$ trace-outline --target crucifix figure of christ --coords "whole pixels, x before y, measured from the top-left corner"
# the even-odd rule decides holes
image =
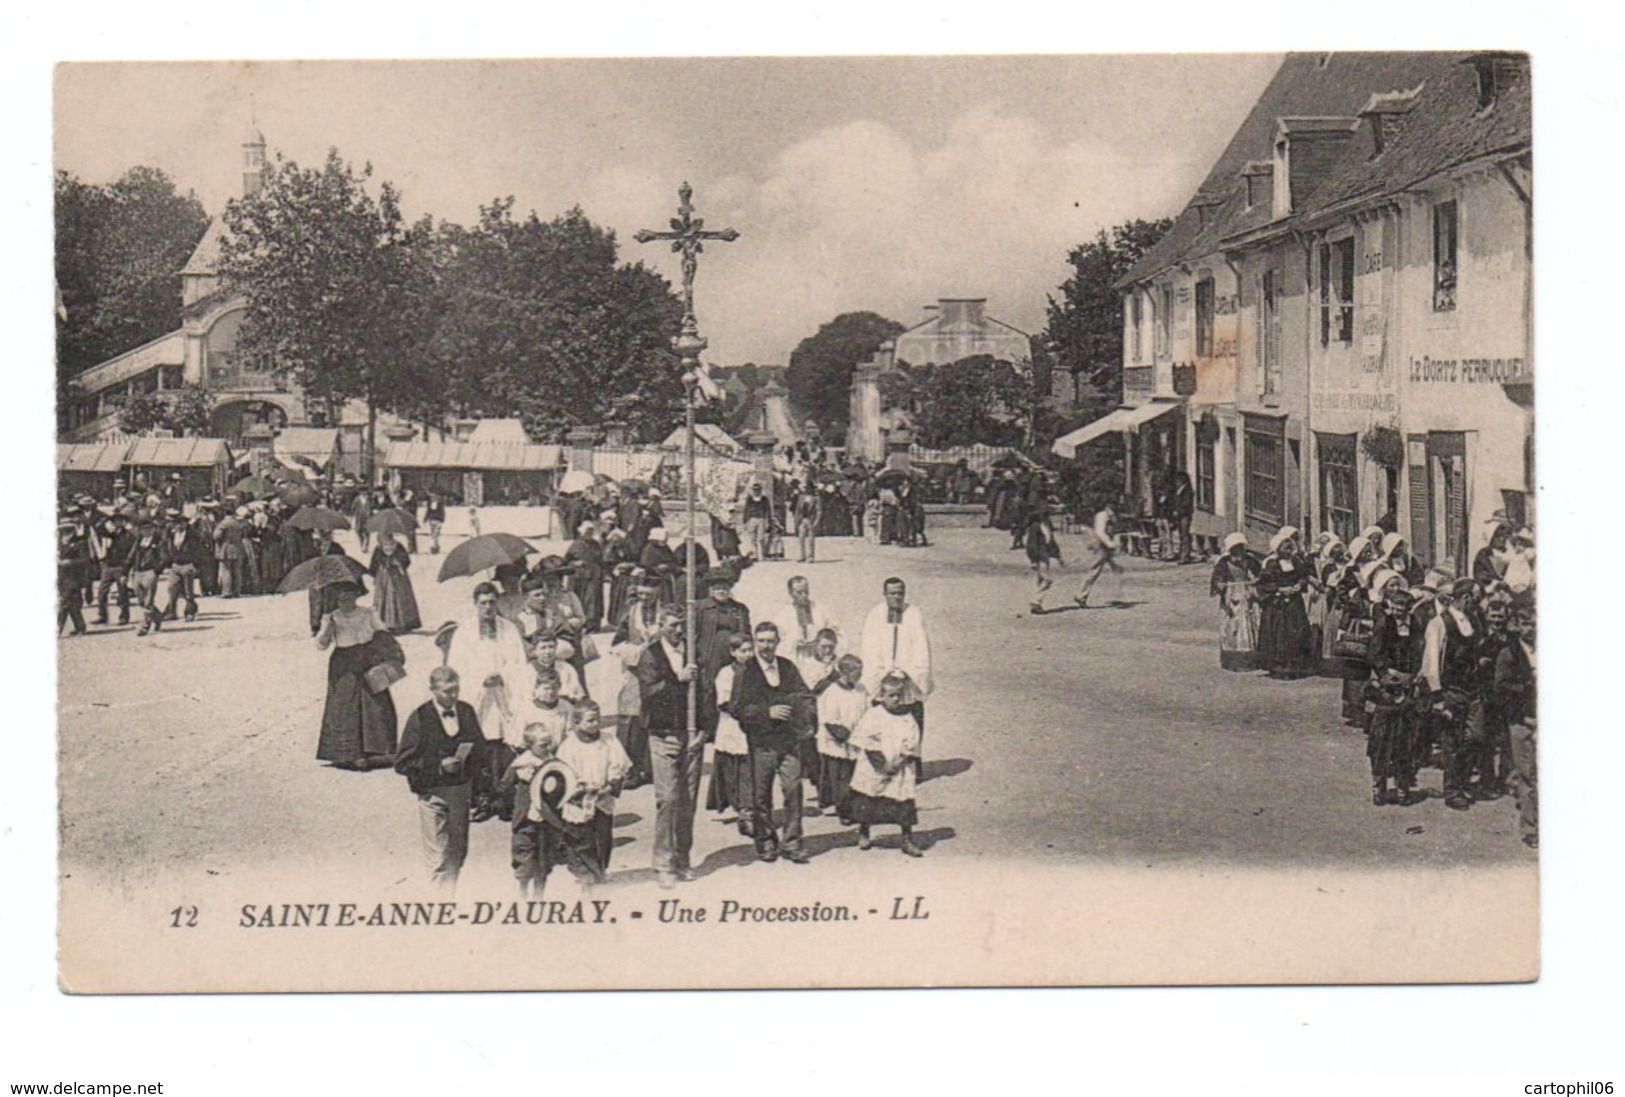
[[[740,234],[732,228],[716,231],[704,230],[704,219],[693,217],[692,187],[685,181],[679,189],[680,202],[677,217],[669,220],[670,231],[660,232],[640,229],[633,238],[641,244],[659,240],[670,240],[673,253],[682,254],[684,317],[684,333],[689,334],[694,327],[693,283],[697,268],[697,255],[704,251],[703,242],[707,240],[734,241]]]

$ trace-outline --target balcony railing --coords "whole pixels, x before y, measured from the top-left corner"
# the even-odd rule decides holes
[[[1128,367],[1123,370],[1123,387],[1125,396],[1131,397],[1150,396],[1155,392],[1156,366],[1144,366],[1142,367]]]

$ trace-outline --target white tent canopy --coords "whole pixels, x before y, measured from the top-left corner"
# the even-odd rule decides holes
[[[1180,406],[1179,402],[1154,402],[1134,407],[1120,408],[1057,439],[1052,446],[1052,452],[1061,457],[1075,458],[1079,448],[1111,432],[1132,430],[1155,418]]]

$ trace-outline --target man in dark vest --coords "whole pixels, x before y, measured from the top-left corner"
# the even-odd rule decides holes
[[[643,724],[646,729],[656,802],[653,862],[659,887],[667,889],[696,877],[690,861],[695,813],[699,794],[705,737],[698,729],[691,733],[687,726],[687,684],[696,678],[697,669],[683,647],[685,621],[682,607],[666,605],[660,609],[658,634],[639,655],[636,671]]]
[[[458,672],[446,666],[435,667],[430,674],[431,699],[409,714],[394,761],[394,770],[408,778],[410,789],[417,799],[422,847],[431,881],[437,888],[454,889],[468,850],[472,780],[484,761],[485,742],[475,709],[459,699],[460,687]]]
[[[780,639],[778,626],[765,620],[754,628],[755,656],[741,667],[735,679],[732,709],[749,744],[750,808],[758,858],[770,862],[782,855],[794,864],[805,864],[809,859],[803,847],[802,814],[802,770],[799,757],[799,737],[811,732],[810,692],[792,661],[776,654]],[[782,844],[772,822],[772,791],[775,775],[779,781],[784,803],[784,826]]]

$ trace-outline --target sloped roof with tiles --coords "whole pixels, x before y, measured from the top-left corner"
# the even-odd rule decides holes
[[[1242,172],[1255,162],[1271,160],[1280,119],[1354,119],[1374,94],[1414,88],[1430,74],[1467,56],[1460,53],[1390,52],[1382,53],[1290,53],[1195,193],[1206,201],[1223,196],[1217,206],[1210,206],[1205,225],[1194,197],[1169,230],[1118,283],[1119,288],[1146,279],[1179,262],[1218,250],[1222,240],[1270,225],[1274,217],[1270,202],[1248,203]],[[1350,145],[1359,146],[1358,134]]]

